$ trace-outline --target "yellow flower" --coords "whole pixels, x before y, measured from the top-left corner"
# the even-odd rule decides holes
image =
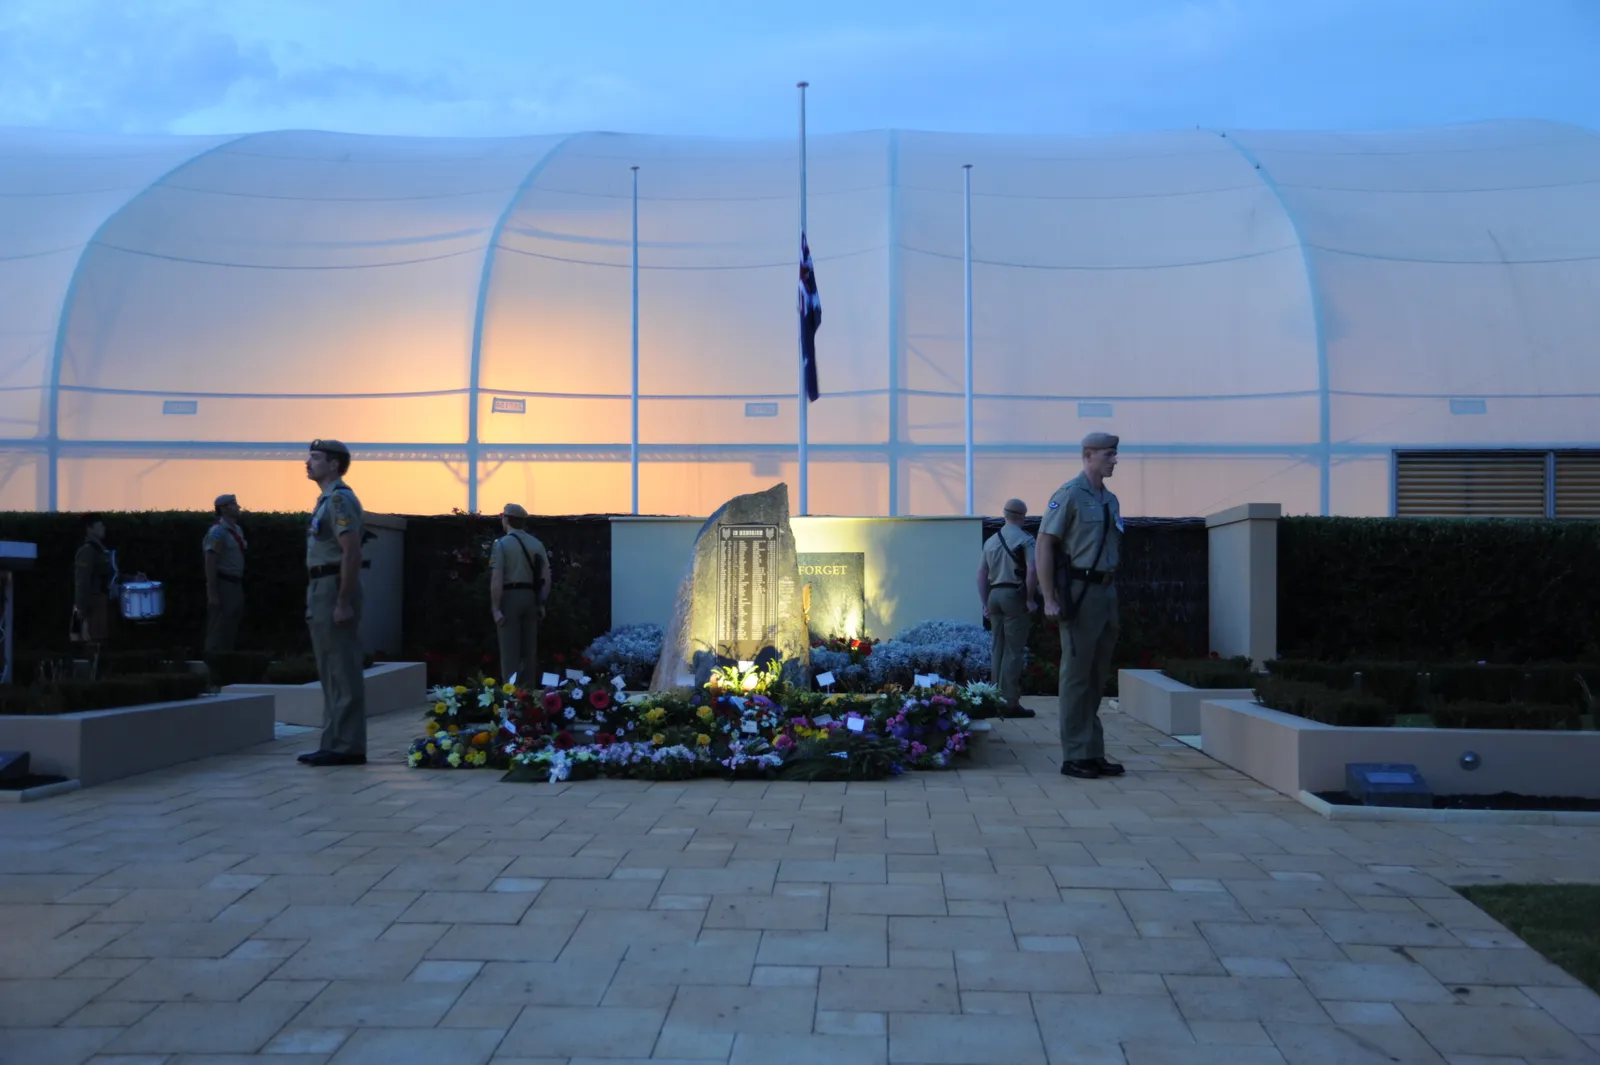
[[[644,719],[652,724],[661,722],[666,718],[666,709],[658,707],[649,711],[643,715]]]
[[[710,721],[714,718],[714,713],[710,707],[701,707],[696,715],[703,721]]]
[[[697,741],[698,745],[703,746],[709,746],[711,740],[709,736],[705,734],[698,734]]]
[[[495,686],[496,681],[492,678],[485,678],[484,683],[484,687],[491,689]]]
[[[447,703],[441,702],[437,702],[433,708],[433,713],[442,715],[446,713],[448,709]]]
[[[652,741],[654,745],[659,746],[663,745],[665,741],[664,735],[658,733],[652,736]]]
[[[422,756],[420,752],[411,752],[408,757],[409,764],[413,767],[417,766],[421,762]]]
[[[453,689],[456,695],[466,694],[466,687],[458,685]]]
[[[451,736],[459,735],[461,728],[457,725],[449,725],[448,731]]]
[[[436,745],[430,742],[425,746],[426,753],[430,755],[436,753],[438,749]]]
[[[458,751],[450,755],[447,760],[452,767],[458,768],[461,763],[461,757]]]
[[[506,683],[502,689],[503,693],[507,695],[511,695],[515,693],[515,686],[510,683]]]
[[[425,733],[430,737],[436,735],[439,730],[439,723],[431,720],[425,723]]]

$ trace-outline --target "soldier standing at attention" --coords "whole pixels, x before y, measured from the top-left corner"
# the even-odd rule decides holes
[[[551,585],[550,565],[546,549],[540,541],[525,530],[528,514],[522,506],[511,502],[504,507],[501,517],[503,536],[495,541],[492,549],[490,590],[492,614],[497,629],[502,679],[509,682],[515,677],[525,688],[539,684],[537,648],[539,622],[543,616]]]
[[[1000,689],[1005,705],[1002,717],[1035,717],[1035,711],[1020,706],[1021,678],[1031,619],[1029,615],[1035,608],[1038,586],[1035,568],[1035,540],[1022,529],[1027,510],[1022,500],[1010,499],[1004,506],[1004,525],[983,544],[977,580],[984,616],[989,619],[992,632],[992,674]]]
[[[207,595],[208,619],[205,647],[206,652],[234,650],[244,607],[243,583],[246,543],[238,524],[240,508],[234,495],[224,494],[215,499],[216,522],[205,535],[202,546]]]
[[[352,461],[349,450],[337,440],[312,440],[305,465],[307,476],[322,488],[309,525],[307,539],[307,619],[325,701],[325,723],[320,750],[300,755],[299,762],[316,766],[361,765],[366,763],[366,717],[362,650],[358,634],[363,602],[361,580],[364,515],[359,499],[342,479]]]
[[[1062,651],[1059,694],[1060,728],[1064,775],[1089,779],[1123,774],[1124,767],[1105,758],[1103,730],[1098,711],[1119,630],[1118,601],[1113,581],[1119,561],[1123,527],[1118,498],[1103,486],[1117,464],[1118,437],[1097,431],[1082,439],[1083,471],[1054,492],[1041,523],[1037,552],[1038,577],[1047,619],[1058,621]]]
[[[115,573],[110,553],[104,544],[105,523],[98,515],[87,515],[84,520],[85,538],[75,554],[73,607],[70,633],[72,641],[96,644],[106,641],[109,634],[110,600]]]

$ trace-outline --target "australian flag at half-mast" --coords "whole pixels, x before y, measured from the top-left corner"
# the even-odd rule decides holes
[[[801,258],[799,271],[798,311],[800,316],[801,356],[808,401],[815,401],[819,394],[815,347],[815,334],[821,323],[821,307],[810,253],[805,234],[801,233]]]

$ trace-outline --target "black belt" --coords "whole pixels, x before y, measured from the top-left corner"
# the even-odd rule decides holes
[[[1109,585],[1113,583],[1115,576],[1115,571],[1101,571],[1081,569],[1074,567],[1069,567],[1068,572],[1071,579],[1077,581],[1082,581],[1091,584]]]
[[[509,582],[502,585],[503,590],[535,590],[535,585],[530,582]]]
[[[242,575],[236,575],[218,572],[216,576],[218,580],[238,584],[242,584]]]
[[[1003,583],[992,583],[990,586],[991,589],[1008,588],[1017,588],[1021,587],[1021,584],[1017,582],[1005,582]]]
[[[314,580],[319,578],[338,575],[342,568],[342,563],[333,563],[309,568],[307,572],[308,580]],[[370,562],[364,559],[361,564],[362,569],[370,569]]]

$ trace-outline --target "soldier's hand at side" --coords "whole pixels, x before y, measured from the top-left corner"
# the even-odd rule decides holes
[[[502,611],[496,608],[493,612],[493,620],[497,626],[503,626],[505,622],[505,617]]]
[[[331,619],[337,625],[349,624],[354,618],[354,610],[348,603],[341,601],[336,601]]]
[[[1053,621],[1058,621],[1061,613],[1060,606],[1053,595],[1047,594],[1043,597],[1044,611],[1046,618]]]
[[[546,608],[543,604],[539,608],[539,617],[542,621],[546,614]]]

